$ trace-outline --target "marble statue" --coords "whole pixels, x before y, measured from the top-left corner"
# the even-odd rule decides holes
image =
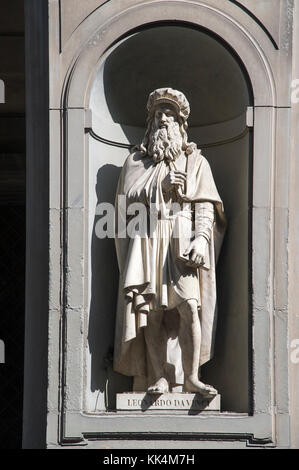
[[[212,358],[217,309],[215,267],[226,226],[223,205],[216,188],[209,164],[195,144],[187,142],[187,122],[190,112],[189,104],[183,93],[169,88],[160,88],[150,94],[147,106],[148,115],[146,132],[142,144],[129,155],[122,169],[116,194],[116,246],[120,275],[115,339],[114,368],[119,373],[134,377],[134,390],[160,394],[181,391],[201,394],[206,397],[214,396],[218,393],[215,388],[202,382],[200,378],[200,366]],[[152,213],[156,213],[154,232],[147,228],[141,236],[120,235],[119,226],[121,219],[127,227],[132,217],[126,211],[128,206],[135,203],[143,203],[149,220]],[[126,201],[126,206],[120,203],[120,197]],[[172,210],[174,206],[179,210]]]

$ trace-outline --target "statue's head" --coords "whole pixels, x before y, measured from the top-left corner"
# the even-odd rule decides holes
[[[140,148],[142,153],[151,156],[157,163],[165,158],[168,160],[175,160],[183,151],[189,154],[193,151],[195,144],[189,144],[186,130],[188,127],[187,120],[190,113],[190,107],[185,95],[181,92],[168,88],[160,88],[150,94],[147,105],[148,114],[147,123],[147,129],[142,143]]]

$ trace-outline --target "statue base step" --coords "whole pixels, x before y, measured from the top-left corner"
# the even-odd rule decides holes
[[[127,393],[117,394],[117,405],[116,407],[117,411],[126,411],[130,410],[135,411],[143,411],[178,410],[176,411],[185,410],[197,412],[202,411],[220,411],[221,394],[219,394],[211,398],[204,397],[200,394],[188,393],[177,393],[155,394],[151,394],[143,392],[133,392]]]

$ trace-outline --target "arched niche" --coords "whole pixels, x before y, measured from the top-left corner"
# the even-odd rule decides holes
[[[251,221],[251,162],[250,131],[246,125],[246,115],[248,106],[252,105],[252,91],[244,69],[233,52],[227,46],[208,31],[185,24],[166,24],[162,23],[136,31],[116,43],[107,51],[95,74],[89,102],[92,119],[92,132],[89,138],[89,200],[90,289],[88,373],[86,398],[87,411],[104,410],[108,400],[110,410],[115,407],[115,393],[131,389],[131,381],[115,373],[109,367],[108,378],[105,359],[113,347],[118,273],[113,240],[97,238],[97,224],[100,218],[96,213],[96,207],[103,202],[114,203],[118,176],[129,150],[122,147],[140,143],[145,130],[147,95],[155,89],[166,86],[181,90],[186,94],[191,106],[189,136],[202,150],[212,167],[217,186],[223,199],[228,221],[228,229],[219,263],[218,277],[219,318],[217,331],[215,356],[202,370],[202,379],[214,384],[222,394],[223,411],[248,412],[250,392],[249,383],[251,333],[249,326],[251,283],[249,276],[249,255],[251,244],[249,233]]]
[[[62,123],[63,201],[64,268],[62,272],[63,285],[64,339],[67,349],[61,381],[68,388],[63,401],[64,414],[63,435],[66,439],[81,436],[100,436],[104,426],[107,432],[135,435],[137,423],[139,432],[160,432],[161,421],[144,416],[112,414],[101,415],[110,401],[112,408],[114,392],[128,389],[129,382],[113,373],[109,364],[109,348],[113,340],[114,312],[113,297],[118,283],[115,275],[109,283],[108,273],[116,269],[116,258],[105,257],[106,249],[112,253],[112,243],[100,249],[104,257],[92,256],[94,251],[96,217],[95,210],[97,202],[103,198],[112,200],[119,171],[128,152],[129,143],[138,141],[144,130],[134,122],[118,123],[110,101],[102,98],[104,113],[91,111],[95,102],[95,88],[99,91],[105,82],[105,61],[137,32],[136,28],[150,29],[159,21],[175,22],[177,26],[195,26],[208,34],[239,62],[242,83],[246,82],[246,70],[253,92],[253,101],[249,90],[240,115],[219,123],[190,127],[190,137],[197,142],[211,162],[217,183],[228,213],[248,219],[248,204],[252,201],[251,219],[253,227],[248,226],[248,246],[239,259],[239,268],[243,263],[252,268],[252,302],[250,306],[249,325],[240,330],[238,320],[247,318],[238,308],[231,310],[230,320],[221,332],[234,338],[235,344],[244,342],[244,331],[248,328],[239,364],[236,351],[229,346],[215,352],[224,368],[209,364],[204,372],[206,379],[220,380],[218,387],[224,398],[224,406],[229,412],[208,420],[200,416],[190,420],[183,416],[166,416],[163,422],[163,430],[170,435],[180,429],[181,433],[202,436],[218,434],[220,428],[226,434],[268,442],[273,432],[273,365],[274,356],[273,341],[273,231],[274,178],[277,102],[283,102],[285,96],[279,82],[273,48],[268,38],[245,19],[243,14],[233,14],[227,3],[223,9],[205,3],[186,0],[182,9],[182,2],[167,0],[145,3],[138,0],[129,0],[124,10],[112,2],[106,3],[102,11],[97,11],[81,25],[68,42],[60,60],[65,74],[62,90],[51,90],[55,100],[60,92],[63,119]],[[253,149],[253,168],[251,179],[249,165],[240,167],[241,178],[233,179],[228,175],[229,184],[220,185],[229,166],[221,166],[217,147],[242,144],[237,153],[227,151],[226,162],[234,158],[237,165],[249,158],[249,146],[244,109],[248,103],[254,106]],[[228,247],[223,253],[218,274],[227,285],[235,278],[249,272],[234,270],[221,272],[228,254]],[[92,305],[93,291],[98,289],[99,281],[106,281],[105,295],[100,297],[101,304]],[[233,216],[231,222],[231,246],[235,244],[239,225]],[[232,187],[238,186],[243,196],[240,200],[230,196]],[[251,293],[243,278],[244,298]],[[228,384],[234,382],[234,389],[228,394]],[[247,194],[252,180],[252,198]],[[249,403],[250,389],[252,388],[252,403]],[[228,413],[235,410],[241,411],[238,415]],[[252,112],[247,122],[252,125]],[[252,345],[245,342],[252,336]],[[106,389],[110,397],[105,401]],[[240,154],[248,156],[238,160]],[[251,351],[255,358],[250,362]],[[234,291],[228,301],[236,296]],[[240,372],[242,384],[237,378]]]

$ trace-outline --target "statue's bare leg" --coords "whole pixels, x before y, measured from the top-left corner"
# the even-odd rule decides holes
[[[213,396],[217,394],[217,391],[212,387],[201,382],[198,377],[199,371],[201,340],[201,328],[198,310],[197,302],[194,298],[184,302],[177,307],[180,315],[180,323],[179,340],[182,352],[183,369],[185,375],[184,392],[200,393],[205,396]]]
[[[165,375],[164,369],[166,361],[167,336],[163,324],[163,311],[156,311],[158,312],[151,311],[148,316],[148,323],[144,331],[147,350],[155,376],[154,383],[147,389],[148,393],[167,393],[169,390],[169,385]]]

